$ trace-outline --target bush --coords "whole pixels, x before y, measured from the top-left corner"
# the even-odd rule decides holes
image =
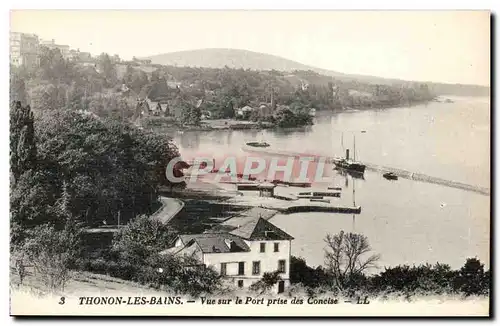
[[[318,287],[322,285],[330,284],[332,276],[327,273],[321,266],[314,268],[307,266],[306,261],[302,258],[292,256],[290,264],[290,283],[293,284],[300,283],[307,287]]]
[[[487,273],[484,272],[484,265],[478,259],[474,258],[468,258],[463,267],[459,271],[455,281],[455,288],[467,296],[474,295],[488,294],[490,285],[489,278],[489,272]]]
[[[484,271],[484,265],[478,260],[474,258],[469,258],[461,269],[457,271],[451,269],[449,265],[443,264],[412,266],[404,265],[386,269],[378,275],[372,276],[369,280],[369,287],[372,292],[384,292],[388,293],[397,292],[401,292],[410,295],[419,292],[427,294],[456,293],[461,293],[467,296],[474,295],[488,294],[489,288],[489,273]]]
[[[35,269],[49,289],[54,290],[60,288],[64,289],[65,284],[70,278],[70,268],[74,266],[75,260],[79,255],[80,241],[80,231],[72,228],[72,224],[68,223],[65,229],[61,231],[56,230],[53,226],[45,224],[29,230],[27,239],[21,250],[25,252]]]
[[[177,234],[173,229],[156,219],[146,216],[139,216],[130,222],[116,234],[113,240],[112,253],[121,261],[125,261],[135,265],[142,265],[153,255],[167,248]]]
[[[252,291],[260,292],[262,294],[269,290],[282,279],[279,271],[275,271],[273,272],[265,272],[260,280],[252,284],[249,289]]]

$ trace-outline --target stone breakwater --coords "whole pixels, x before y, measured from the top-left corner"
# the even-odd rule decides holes
[[[384,173],[391,172],[399,177],[417,181],[430,183],[474,192],[489,196],[490,194],[490,189],[485,187],[478,186],[432,176],[420,173],[379,165],[364,162],[360,162],[365,165],[367,169],[375,172]],[[314,162],[322,162],[332,164],[334,159],[334,157],[323,156],[315,154],[294,152],[278,150],[270,148],[257,148],[245,146],[241,150],[248,152],[252,152],[274,156],[281,156],[292,157],[298,159],[307,157],[312,158]]]

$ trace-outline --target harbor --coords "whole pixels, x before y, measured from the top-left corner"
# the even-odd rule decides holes
[[[214,157],[218,168],[227,157],[261,157],[268,162],[277,160],[279,165],[284,165],[289,157],[325,159],[324,172],[326,182],[300,187],[278,184],[274,192],[275,198],[260,198],[257,191],[238,191],[235,184],[272,182],[264,172],[260,175],[251,173],[249,180],[228,178],[216,184],[228,193],[234,194],[227,204],[233,203],[242,207],[272,207],[276,213],[270,221],[295,237],[296,244],[292,248],[292,254],[304,258],[313,266],[323,265],[324,236],[328,233],[334,234],[341,231],[362,233],[369,237],[374,250],[382,255],[381,266],[388,265],[445,262],[456,268],[462,266],[465,258],[477,256],[482,261],[488,261],[488,243],[490,207],[489,184],[488,109],[487,102],[471,99],[456,99],[454,104],[433,103],[411,107],[380,111],[373,110],[335,114],[320,113],[315,116],[315,124],[311,129],[288,132],[276,130],[254,131],[212,132],[205,136],[195,134],[172,135],[184,157]],[[327,159],[345,153],[339,140],[342,130],[367,130],[362,134],[356,135],[356,159],[367,165],[363,176],[334,169]],[[361,208],[359,214],[311,211],[286,214],[287,208],[301,205]],[[298,198],[300,192],[340,192],[340,197]],[[263,140],[271,146],[264,148],[242,148],[250,139]],[[390,180],[383,177],[384,171],[395,171],[399,180]],[[475,128],[464,122],[461,116],[466,116],[477,124]],[[458,132],[443,132],[450,122]],[[399,127],[402,120],[413,126],[411,130]],[[242,174],[243,166],[237,159],[238,174]],[[299,173],[298,168],[294,173],[291,182]],[[393,251],[395,242],[401,250]],[[433,180],[420,180],[430,175]],[[330,200],[329,203],[316,200]]]
[[[430,183],[468,191],[476,192],[485,195],[490,195],[490,189],[488,188],[445,179],[420,173],[392,167],[384,166],[365,162],[361,162],[366,166],[367,170],[373,171],[381,174],[390,173],[396,176],[410,180]],[[312,158],[312,162],[322,162],[328,164],[332,164],[339,158],[330,156],[323,156],[316,154],[287,151],[279,150],[272,147],[265,147],[267,148],[257,147],[243,146],[242,150],[246,152],[250,152],[273,156],[292,157],[297,159],[304,158]]]

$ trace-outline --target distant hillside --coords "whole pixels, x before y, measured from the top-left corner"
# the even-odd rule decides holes
[[[257,70],[274,70],[291,72],[295,70],[309,70],[344,81],[361,81],[371,83],[392,85],[408,82],[403,80],[361,75],[352,75],[310,66],[277,56],[245,50],[235,49],[198,49],[200,50],[181,51],[155,55],[145,58],[150,60],[155,64],[175,66],[203,67],[214,68],[222,68],[226,66],[230,68],[239,68]],[[436,94],[445,95],[480,96],[489,96],[490,92],[489,87],[474,85],[452,84],[435,83],[429,82],[428,85]]]

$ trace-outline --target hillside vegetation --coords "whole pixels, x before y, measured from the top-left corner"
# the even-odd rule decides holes
[[[389,85],[398,85],[408,83],[407,81],[391,78],[385,78],[373,76],[341,73],[341,72],[314,67],[277,56],[245,50],[235,49],[202,49],[186,51],[181,51],[155,55],[147,57],[155,64],[184,67],[195,67],[222,68],[226,66],[230,68],[260,70],[276,70],[286,72],[292,72],[296,70],[301,70],[305,71],[309,70],[328,77],[333,77],[338,80],[342,81]],[[490,92],[489,87],[476,85],[460,84],[453,84],[426,82],[433,93],[440,95],[475,96],[489,96]]]

